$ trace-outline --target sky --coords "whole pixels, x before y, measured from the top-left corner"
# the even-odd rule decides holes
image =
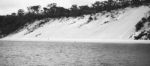
[[[95,2],[96,1],[104,1],[102,0],[0,0],[0,15],[12,14],[10,13],[14,12],[17,12],[18,9],[25,9],[30,6],[37,5],[42,5],[40,6],[44,7],[48,4],[53,3],[57,3],[58,6],[62,6],[66,8],[72,7],[71,6],[72,4],[83,5],[87,5],[88,3],[88,5]]]

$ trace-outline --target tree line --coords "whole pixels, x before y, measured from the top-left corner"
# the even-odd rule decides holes
[[[70,17],[76,17],[89,14],[93,14],[104,11],[111,12],[111,10],[122,9],[128,7],[137,7],[141,5],[148,5],[150,2],[149,0],[110,0],[106,1],[101,1],[103,2],[97,1],[90,6],[87,5],[79,6],[75,4],[73,5],[69,8],[68,9],[60,6],[56,6],[58,5],[55,3],[48,4],[47,7],[40,8],[42,7],[39,5],[32,6],[28,7],[27,8],[28,11],[26,13],[25,10],[21,9],[19,9],[17,13],[13,13],[10,15],[0,16],[0,37],[2,37],[7,36],[7,35],[15,32],[20,29],[24,27],[25,24],[29,24],[35,21],[35,20],[39,20],[47,18],[53,18]]]

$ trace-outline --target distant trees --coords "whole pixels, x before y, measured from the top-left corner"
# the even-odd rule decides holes
[[[63,17],[64,16],[68,17],[69,15],[69,10],[64,8],[65,7],[58,7],[56,3],[51,3],[53,4],[48,4],[48,6],[43,8],[44,12],[43,10],[43,15],[50,18]]]
[[[138,6],[142,4],[141,1],[142,0],[132,0],[132,4],[135,4],[133,5]]]
[[[55,3],[50,3],[52,4],[49,4],[46,6],[50,8],[48,9],[53,8],[57,7],[57,4]]]
[[[17,16],[17,14],[15,13],[11,13],[12,16]]]
[[[38,14],[40,10],[39,10],[41,6],[39,5],[34,6],[28,7],[28,11],[31,13]]]
[[[107,3],[105,6],[107,7],[107,11],[110,11],[114,8],[111,8],[115,5],[113,5],[114,1],[112,0],[107,0],[109,1],[105,3]]]
[[[25,11],[23,9],[19,9],[18,12],[18,16],[23,16]]]
[[[82,16],[84,14],[90,14],[95,13],[94,10],[93,10],[87,5],[83,5],[85,6],[79,6]]]
[[[55,3],[51,3],[53,4],[49,4],[48,7],[48,16],[51,17],[55,17],[56,12],[57,8],[57,4]]]
[[[71,6],[70,11],[70,16],[80,16],[81,15],[78,7],[75,3],[74,5]]]

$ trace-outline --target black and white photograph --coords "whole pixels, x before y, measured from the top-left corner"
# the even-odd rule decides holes
[[[0,0],[0,66],[150,66],[150,0]]]

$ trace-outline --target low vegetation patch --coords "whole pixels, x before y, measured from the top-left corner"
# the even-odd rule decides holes
[[[146,17],[142,18],[142,20],[138,23],[137,23],[135,27],[136,27],[136,33],[139,32],[141,32],[137,35],[134,35],[134,39],[137,40],[150,40],[150,17],[149,15],[146,19]],[[147,27],[146,28],[146,26],[147,26]],[[144,29],[144,27],[145,27],[145,28]]]

